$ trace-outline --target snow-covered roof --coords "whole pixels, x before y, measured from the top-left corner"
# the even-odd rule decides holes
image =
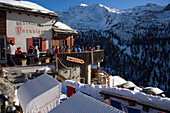
[[[97,100],[82,93],[78,92],[72,96],[67,100],[66,100],[58,106],[49,112],[50,113],[123,113],[123,112],[111,106]]]
[[[66,24],[62,22],[59,21],[55,23],[53,27],[54,31],[58,33],[61,33],[66,34],[64,33],[69,34],[78,34],[77,30],[72,29],[71,27]]]
[[[127,81],[119,76],[110,76],[110,84],[113,84],[110,86],[119,86],[125,84]]]
[[[30,112],[28,113],[32,113],[33,111],[38,113],[40,111],[38,110],[43,110],[47,111],[47,110],[49,111],[48,107],[50,106],[51,109],[55,107],[58,102],[59,105],[59,100],[61,89],[61,83],[57,81],[51,77],[47,74],[44,74],[34,79],[27,82],[21,86],[19,88],[17,94],[19,100],[22,108],[25,113]],[[53,104],[52,106],[50,105]]]
[[[156,87],[145,87],[147,88],[143,88],[143,91],[148,93],[152,93],[157,95],[163,93],[164,91]]]
[[[73,29],[64,23],[59,21],[55,23],[54,26],[55,26],[59,29],[68,30],[73,30]]]
[[[133,83],[134,82],[128,81],[122,86],[125,88],[132,88],[137,86]]]
[[[54,12],[47,9],[35,3],[34,3],[27,1],[23,1],[9,0],[0,0],[0,2],[1,6],[4,2],[4,6],[5,4],[8,5],[6,4],[19,7],[28,8],[32,10],[33,11],[39,11],[43,13],[54,13]]]

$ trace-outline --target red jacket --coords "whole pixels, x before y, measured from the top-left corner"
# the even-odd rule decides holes
[[[55,48],[54,53],[60,53],[59,50],[60,49],[56,49]]]
[[[19,49],[18,48],[15,52],[15,54],[22,54],[21,50]]]

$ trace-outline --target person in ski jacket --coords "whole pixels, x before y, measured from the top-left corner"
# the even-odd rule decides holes
[[[34,51],[34,53],[33,53],[35,56],[35,62],[38,62],[39,57],[39,53],[38,46],[35,46]]]
[[[77,52],[81,52],[81,50],[79,46],[77,49]]]
[[[15,66],[16,65],[13,59],[15,54],[16,47],[11,39],[9,45],[8,43],[7,51],[7,55],[9,62],[8,61],[9,65],[10,66]]]

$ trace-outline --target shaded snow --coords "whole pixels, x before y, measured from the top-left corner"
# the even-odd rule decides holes
[[[84,92],[99,100],[103,101],[103,96],[102,98],[100,94],[99,93],[100,91],[104,91],[112,93],[126,96],[138,99],[139,100],[141,100],[149,103],[158,105],[163,106],[170,108],[170,98],[164,98],[157,96],[149,95],[142,92],[137,92],[126,89],[114,87],[113,88],[109,87],[105,87],[101,85],[87,84],[81,84],[80,82],[70,81],[72,80],[67,80],[62,83],[62,87],[65,88],[67,87],[65,86],[71,86],[75,88],[76,90]]]

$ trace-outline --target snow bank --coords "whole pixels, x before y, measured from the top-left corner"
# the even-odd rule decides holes
[[[65,88],[67,87],[65,86],[71,86],[75,88],[76,90],[84,92],[99,100],[103,101],[103,97],[98,93],[101,91],[106,91],[112,93],[126,96],[138,99],[139,100],[146,101],[146,102],[162,106],[170,108],[170,98],[164,98],[157,96],[149,95],[142,92],[137,92],[126,89],[114,87],[113,88],[109,87],[105,87],[101,85],[87,84],[81,84],[80,82],[70,81],[72,80],[67,80],[62,83],[62,87]]]

